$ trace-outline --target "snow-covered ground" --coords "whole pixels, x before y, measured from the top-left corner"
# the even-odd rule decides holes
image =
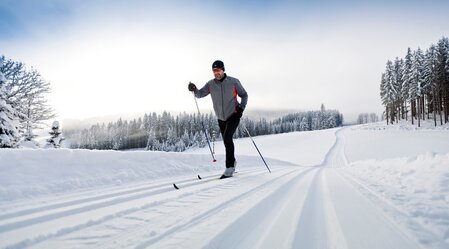
[[[378,123],[328,130],[264,136],[253,138],[273,171],[269,174],[249,138],[236,141],[238,168],[235,177],[223,180],[216,180],[222,171],[224,162],[223,147],[218,141],[215,145],[218,163],[212,163],[208,148],[192,150],[182,153],[132,151],[124,152],[57,149],[49,150],[36,149],[0,150],[0,247],[11,248],[292,248],[449,248],[449,126],[444,126],[434,130],[428,122],[420,130],[404,124],[392,126]],[[172,187],[173,182],[180,186],[178,191]],[[199,173],[203,180],[196,178]]]

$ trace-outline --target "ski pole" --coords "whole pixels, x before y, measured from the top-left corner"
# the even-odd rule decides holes
[[[271,173],[271,171],[263,157],[261,153],[253,139],[250,134],[244,123],[241,123],[246,131],[251,140],[259,154],[265,165],[270,173]]]
[[[199,117],[200,118],[203,129],[204,134],[206,138],[211,155],[213,159],[213,162],[216,162],[217,161],[214,156],[212,150],[207,134],[203,121],[201,119],[201,115],[199,107],[196,99],[194,91],[193,93],[192,91],[193,95],[196,105],[198,111]]]

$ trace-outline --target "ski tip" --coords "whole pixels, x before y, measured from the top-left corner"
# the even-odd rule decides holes
[[[202,180],[200,179],[202,179],[200,175],[198,175],[198,179]]]
[[[173,185],[175,189],[179,189],[179,187],[175,184],[173,184]]]

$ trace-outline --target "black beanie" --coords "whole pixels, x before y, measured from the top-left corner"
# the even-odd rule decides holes
[[[224,63],[222,61],[218,60],[217,59],[214,63],[213,61],[212,68],[213,69],[214,69],[218,68],[223,70],[224,72],[225,70]]]

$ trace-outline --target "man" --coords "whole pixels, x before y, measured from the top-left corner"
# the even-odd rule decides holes
[[[226,75],[223,61],[217,60],[212,65],[213,74],[215,78],[209,81],[199,90],[193,83],[189,83],[188,87],[189,91],[193,91],[198,99],[211,94],[214,110],[217,117],[226,152],[226,168],[221,178],[233,177],[232,176],[235,171],[236,163],[234,155],[234,149],[233,136],[238,126],[248,100],[248,95],[238,79]],[[241,103],[238,102],[237,97],[238,95],[241,99]]]

